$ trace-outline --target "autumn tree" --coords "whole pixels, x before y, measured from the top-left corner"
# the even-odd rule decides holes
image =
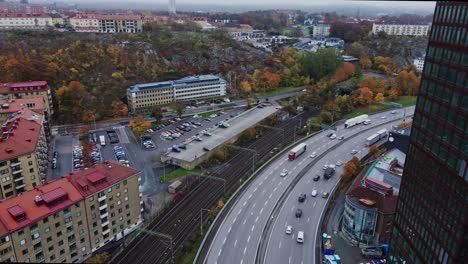
[[[119,101],[112,101],[111,107],[112,109],[112,115],[115,117],[124,117],[128,116],[128,107],[123,102]]]
[[[59,119],[64,122],[73,122],[77,123],[82,121],[88,117],[84,117],[90,114],[89,110],[90,110],[89,102],[87,93],[84,86],[80,82],[72,81],[67,86],[63,86],[58,89],[55,93],[55,97],[57,102],[58,110],[60,114]]]
[[[391,100],[397,100],[401,94],[401,91],[399,87],[395,86],[394,86],[390,89],[388,97]]]
[[[348,95],[341,95],[343,96],[338,96],[335,101],[342,115],[351,112],[353,109],[353,104],[352,97]]]
[[[326,111],[322,111],[320,114],[320,119],[321,123],[330,124],[332,124],[333,120],[333,116],[331,112]]]
[[[402,92],[402,94],[407,95],[413,96],[417,94],[420,82],[420,78],[416,77],[415,73],[412,71],[408,73],[407,71],[401,71],[398,76],[397,79],[397,83],[400,88]]]
[[[347,161],[349,162],[346,162],[343,168],[343,180],[346,182],[350,182],[352,179],[356,174],[358,170],[356,166],[352,161]]]
[[[252,83],[254,87],[252,88],[257,91],[260,88],[264,88],[265,86],[265,80],[264,75],[262,71],[258,69],[256,69],[253,74],[252,77]]]
[[[105,251],[92,257],[87,259],[87,260],[83,262],[86,264],[100,264],[109,262],[110,258],[110,256],[108,252]]]
[[[151,109],[151,116],[157,120],[158,121],[160,121],[163,117],[162,109],[160,105],[154,105]]]
[[[372,144],[374,145],[371,145],[368,152],[369,156],[374,157],[379,151],[379,149],[376,144]]]
[[[370,69],[372,66],[372,62],[367,55],[363,55],[361,56],[360,57],[359,62],[360,66],[364,69]]]
[[[340,109],[334,101],[330,100],[329,100],[325,102],[323,106],[323,110],[332,114],[333,118],[333,120],[338,120],[340,117]]]
[[[378,84],[375,78],[371,76],[368,76],[364,77],[360,84],[361,87],[366,87],[370,89],[373,93],[377,93],[377,86]]]
[[[265,81],[269,88],[278,88],[279,85],[281,81],[281,77],[279,74],[270,72],[269,71],[265,71],[264,73],[264,77]]]
[[[358,103],[361,105],[367,105],[372,101],[373,97],[373,92],[367,87],[363,87],[358,90],[359,95],[357,98]]]
[[[175,102],[171,104],[171,108],[179,117],[182,116],[183,113],[185,109],[185,105],[181,103],[177,102]]]
[[[138,137],[147,131],[152,126],[150,122],[146,121],[142,115],[138,115],[130,121],[129,125],[134,133],[135,133],[137,137]]]
[[[379,93],[375,96],[374,101],[379,103],[383,103],[385,99],[384,100],[384,95],[381,93]]]
[[[252,91],[252,87],[250,83],[251,82],[249,82],[245,80],[240,83],[241,91],[246,94],[250,94]]]

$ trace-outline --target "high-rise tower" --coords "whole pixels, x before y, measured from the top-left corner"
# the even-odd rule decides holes
[[[411,135],[409,151],[406,159],[394,224],[394,228],[390,245],[390,262],[411,264],[426,263],[465,263],[468,258],[468,171],[467,166],[468,152],[468,2],[459,2],[439,1],[436,5],[415,113]]]
[[[176,1],[174,0],[169,0],[169,14],[176,14]]]

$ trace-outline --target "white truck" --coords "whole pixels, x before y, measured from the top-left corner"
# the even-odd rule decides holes
[[[103,148],[106,144],[105,137],[104,135],[100,135],[99,138],[99,140],[102,147],[103,145]]]
[[[382,129],[377,132],[377,133],[379,136],[379,140],[388,136],[388,130],[386,129]]]
[[[374,134],[370,136],[366,139],[366,146],[368,146],[368,147],[372,145],[377,142],[380,138],[379,139],[379,134]]]
[[[363,114],[365,115],[362,115],[349,119],[345,122],[345,128],[349,128],[355,125],[363,123],[365,121],[369,120],[369,118],[367,114]]]

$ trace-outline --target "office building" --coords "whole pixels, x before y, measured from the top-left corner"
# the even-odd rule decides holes
[[[325,23],[318,23],[313,26],[313,37],[325,37],[330,35],[330,25]]]
[[[388,35],[397,35],[418,36],[427,36],[431,26],[427,24],[417,25],[413,25],[391,24],[380,24],[374,23],[373,26],[372,31],[375,35],[379,32],[384,32]]]
[[[445,2],[439,1],[436,5],[420,88],[414,116],[409,148],[399,195],[390,248],[390,261],[394,263],[465,263],[468,256],[468,235],[467,231],[468,201],[468,172],[467,168],[468,152],[468,79],[468,55],[467,40],[468,6],[466,2]]]
[[[16,13],[0,13],[0,29],[5,29],[10,30],[17,29],[15,30],[46,29],[49,27],[53,26],[53,22],[51,17],[46,14],[38,14]]]
[[[45,179],[48,161],[47,159],[48,147],[44,128],[42,126],[43,120],[43,116],[28,109],[23,109],[21,113],[15,116],[4,123],[1,128],[2,132],[0,139],[0,198],[11,198],[30,190],[41,184],[43,179]]]
[[[4,200],[0,203],[0,262],[64,262],[68,263],[81,262],[90,256],[98,248],[113,240],[121,239],[123,231],[127,234],[133,230],[141,223],[140,208],[140,195],[138,189],[138,171],[115,162],[108,162],[86,170],[67,175],[61,178],[36,187],[18,197]]]
[[[425,58],[423,57],[419,57],[421,58],[417,58],[413,60],[413,64],[416,66],[416,70],[419,72],[422,72],[423,71],[424,63]]]
[[[140,84],[135,85],[127,89],[127,94],[129,109],[132,113],[143,112],[155,105],[166,105],[175,102],[188,102],[224,96],[226,93],[226,81],[218,76],[210,75],[202,75],[200,76],[194,76],[183,78],[179,80]]]
[[[13,99],[30,98],[34,98],[40,96],[43,98],[46,111],[47,109],[46,119],[48,119],[48,116],[54,114],[51,91],[46,81],[30,81],[28,82],[6,83],[0,84],[0,96],[2,96],[2,99]]]
[[[176,14],[176,0],[169,0],[169,9],[168,7],[169,14],[174,15]]]

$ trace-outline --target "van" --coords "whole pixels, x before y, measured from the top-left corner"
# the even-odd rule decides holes
[[[303,231],[299,231],[297,237],[297,242],[302,244],[304,241],[304,233]]]

